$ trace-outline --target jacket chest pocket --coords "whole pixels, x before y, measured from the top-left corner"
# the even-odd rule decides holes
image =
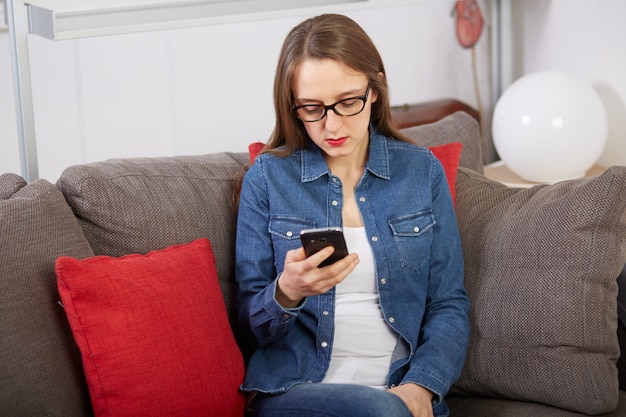
[[[301,230],[312,228],[316,227],[316,222],[307,219],[291,217],[272,217],[269,222],[269,232],[271,236],[275,254],[275,260],[283,263],[285,255],[288,250],[299,248],[301,246],[300,239],[300,234]]]
[[[398,251],[402,267],[419,272],[425,266],[427,266],[430,259],[430,252],[433,228],[436,222],[431,210],[424,210],[424,211],[397,217],[389,220],[388,222],[391,229],[396,247]]]

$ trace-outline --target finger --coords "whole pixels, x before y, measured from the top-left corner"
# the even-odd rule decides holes
[[[356,267],[360,261],[357,253],[351,253],[331,266],[336,265],[338,269],[337,275],[340,280],[339,282],[343,281]]]
[[[314,254],[310,256],[306,259],[308,265],[312,268],[316,268],[334,252],[334,246],[327,246]]]
[[[334,263],[323,268],[319,269],[318,280],[319,284],[325,288],[325,291],[340,283],[355,269],[359,262],[358,254],[353,253]]]
[[[314,255],[306,259],[299,267],[302,280],[300,289],[305,296],[311,295],[322,294],[326,292],[336,285],[343,281],[354,269],[359,261],[357,254],[352,254],[332,264],[322,268],[318,268],[316,264],[318,262]]]
[[[306,256],[303,248],[301,246],[300,248],[296,249],[289,250],[286,254],[285,261],[285,263],[292,262],[302,261],[302,260],[306,259]]]

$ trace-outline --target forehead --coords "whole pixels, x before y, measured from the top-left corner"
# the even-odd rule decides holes
[[[352,93],[362,91],[367,83],[367,77],[362,73],[355,70],[340,62],[330,59],[307,59],[297,66],[294,73],[293,84],[293,91],[296,98],[319,99],[321,100],[335,97],[347,92]]]

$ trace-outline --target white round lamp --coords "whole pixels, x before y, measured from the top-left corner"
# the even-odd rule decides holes
[[[549,183],[581,177],[597,162],[605,146],[607,138],[607,119],[603,103],[592,87],[564,73],[555,71],[548,71],[529,74],[515,81],[502,95],[495,106],[492,127],[494,146],[500,157],[512,171],[527,181],[542,183]]]

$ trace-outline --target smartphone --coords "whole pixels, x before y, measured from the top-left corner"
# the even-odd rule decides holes
[[[300,238],[305,251],[306,256],[308,257],[328,246],[333,246],[335,249],[331,256],[322,262],[318,267],[323,267],[331,264],[343,258],[348,255],[348,250],[341,227],[331,227],[327,228],[304,229],[300,233]]]

